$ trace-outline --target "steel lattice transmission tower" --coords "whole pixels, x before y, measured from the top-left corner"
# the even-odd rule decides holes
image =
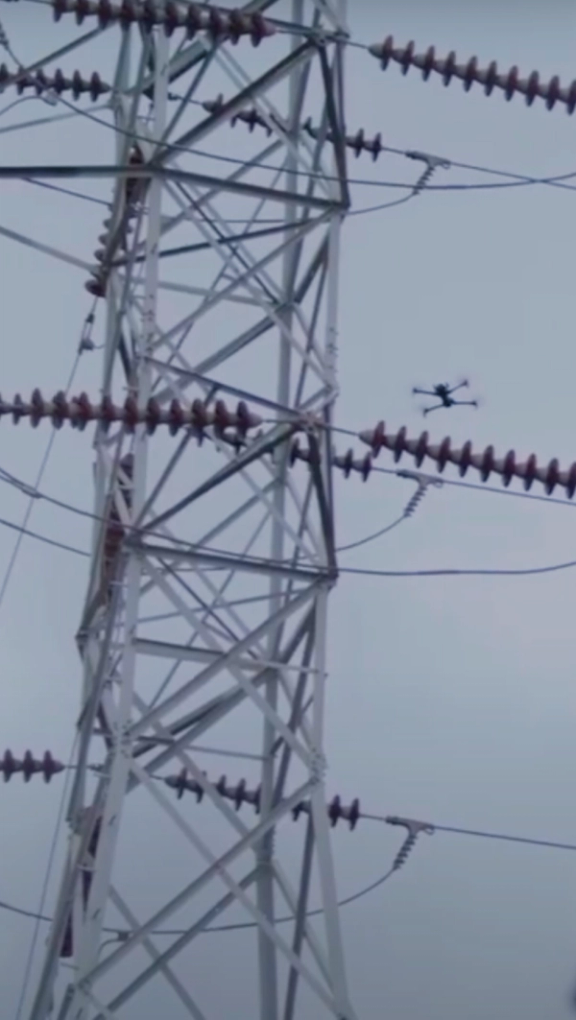
[[[181,965],[192,966],[199,936],[225,911],[253,924],[260,1020],[324,1015],[353,1020],[346,982],[324,783],[328,595],[336,578],[330,452],[336,381],[338,269],[341,225],[348,205],[343,120],[343,55],[346,37],[345,0],[295,0],[287,5],[255,0],[235,14],[203,5],[55,0],[57,21],[97,25],[119,53],[108,96],[117,131],[109,133],[108,168],[79,168],[87,176],[114,177],[113,199],[88,289],[106,311],[102,384],[104,419],[96,423],[93,560],[77,639],[83,671],[75,769],[68,811],[69,849],[30,1020],[101,1020],[133,1016],[150,979],[163,976],[171,990],[169,1016],[210,1020],[209,1003],[197,1002]],[[239,813],[207,775],[198,747],[209,737],[224,754],[241,753],[250,761],[258,791],[255,814]],[[141,807],[154,812],[153,839],[163,848],[148,860],[141,829],[137,880],[165,897],[146,913],[135,897],[122,846]],[[171,850],[179,840],[189,858],[186,882],[168,890]],[[243,162],[207,170],[198,148],[231,150]],[[254,110],[268,134],[230,132],[231,118]],[[309,447],[308,464],[289,467],[295,434]],[[304,841],[299,858],[282,855],[282,833]],[[321,915],[315,930],[307,916],[312,874]],[[183,796],[187,784],[205,797],[201,808]],[[238,1016],[254,1016],[254,1002],[242,1002],[239,988]],[[305,825],[286,822],[304,803]],[[109,408],[127,399],[120,423]],[[166,927],[180,928],[181,934],[156,938]],[[292,925],[274,923],[281,914],[294,915]],[[117,943],[106,932],[121,930]]]

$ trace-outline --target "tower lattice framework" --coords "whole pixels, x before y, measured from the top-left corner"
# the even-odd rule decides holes
[[[75,759],[68,811],[69,847],[29,1020],[106,1020],[133,1017],[153,979],[164,979],[171,1016],[211,1020],[210,1002],[196,1001],[193,984],[182,977],[205,930],[223,916],[252,923],[260,1020],[286,1020],[312,1014],[354,1020],[347,989],[324,783],[328,597],[335,580],[331,425],[337,393],[337,309],[340,232],[348,204],[343,115],[344,0],[292,0],[290,6],[256,0],[237,13],[202,5],[56,1],[56,18],[100,29],[118,54],[113,81],[92,76],[92,89],[108,98],[115,124],[102,165],[78,172],[113,179],[113,196],[87,289],[105,315],[101,404],[98,416],[79,398],[70,414],[96,418],[92,565],[77,638],[83,673]],[[237,812],[225,782],[207,778],[205,742],[249,762],[254,812]],[[127,861],[122,844],[148,810],[153,818],[154,854],[141,833],[138,863]],[[269,136],[248,134],[244,151],[229,121],[247,108],[256,111]],[[298,857],[280,852],[287,820],[305,805],[305,824],[288,829],[302,844]],[[232,152],[244,162],[206,167],[201,146]],[[146,911],[134,890],[159,883],[164,898]],[[307,451],[307,463],[288,470],[295,435]],[[311,876],[321,919],[308,920]],[[180,857],[168,892],[171,851],[178,842]],[[240,986],[238,1015],[255,1015]],[[187,880],[181,880],[182,853],[190,855]],[[308,117],[318,127],[314,134],[302,127]],[[288,925],[274,922],[282,914],[294,917]],[[190,790],[205,803],[196,810]],[[180,933],[157,939],[166,928]]]

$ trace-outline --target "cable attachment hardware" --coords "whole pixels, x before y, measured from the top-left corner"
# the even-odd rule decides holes
[[[565,471],[561,470],[557,459],[552,459],[546,467],[538,467],[536,455],[531,454],[525,462],[517,463],[515,451],[511,450],[501,459],[497,458],[493,446],[488,446],[480,453],[474,454],[471,441],[467,441],[461,449],[452,449],[450,437],[446,437],[440,444],[432,445],[429,440],[429,433],[425,431],[416,439],[408,439],[406,427],[402,427],[397,433],[388,435],[384,421],[380,421],[374,429],[359,433],[360,440],[370,447],[375,458],[383,447],[392,452],[396,464],[405,452],[413,457],[418,468],[426,457],[435,462],[439,471],[443,472],[448,463],[458,466],[460,477],[465,476],[470,467],[478,471],[482,482],[486,482],[494,471],[501,476],[504,486],[508,487],[514,477],[522,479],[525,491],[529,491],[536,480],[542,484],[547,495],[551,495],[558,484],[565,489],[567,497],[571,499],[576,491],[576,461]]]
[[[548,84],[541,83],[538,72],[534,71],[525,79],[520,78],[518,67],[513,66],[504,74],[498,72],[497,62],[491,62],[487,69],[479,69],[477,58],[472,56],[466,64],[458,64],[455,51],[451,51],[446,59],[437,58],[433,45],[423,54],[415,54],[415,44],[412,40],[405,47],[395,47],[393,36],[388,36],[383,43],[378,43],[369,47],[369,52],[379,60],[383,70],[387,69],[391,61],[399,64],[404,76],[412,66],[422,71],[423,80],[427,80],[432,72],[441,76],[445,86],[449,85],[453,78],[462,80],[465,91],[469,91],[474,82],[484,86],[485,95],[490,96],[495,87],[503,92],[507,102],[517,93],[525,96],[526,104],[530,107],[536,97],[542,98],[550,111],[558,101],[564,104],[571,115],[576,107],[576,80],[567,88],[562,87],[558,76],[552,77]]]
[[[403,472],[398,471],[396,475],[412,479],[417,482],[417,488],[415,492],[408,502],[404,510],[404,517],[408,518],[412,516],[427,493],[429,486],[440,487],[443,485],[443,481],[420,473],[407,471]]]
[[[417,471],[412,471],[408,469],[400,469],[395,472],[396,476],[417,482],[418,484],[426,486],[432,485],[436,487],[440,488],[444,485],[443,479]]]
[[[394,860],[392,867],[395,871],[403,866],[414,847],[420,834],[425,833],[429,835],[433,835],[435,830],[433,825],[415,820],[404,818],[397,816],[387,816],[385,820],[387,824],[395,826],[401,826],[407,829],[408,833],[403,843]]]
[[[177,28],[184,28],[188,39],[192,39],[200,32],[205,32],[215,41],[229,40],[235,44],[244,36],[250,36],[255,47],[264,39],[276,33],[275,27],[258,12],[212,8],[207,9],[205,5],[190,3],[184,6],[170,0],[123,0],[117,5],[108,0],[52,0],[55,21],[59,21],[64,14],[75,14],[76,24],[81,25],[87,17],[96,17],[100,28],[104,29],[113,24],[118,24],[124,31],[134,24],[139,24],[144,31],[151,32],[155,26],[162,26],[166,36],[170,37]]]
[[[425,188],[437,169],[450,169],[451,164],[448,160],[421,152],[413,150],[405,153],[407,158],[424,162],[426,165],[425,169],[416,182],[413,188],[412,194],[417,195]]]
[[[419,483],[415,492],[406,505],[403,514],[406,519],[412,516],[425,496],[427,491],[427,485]]]
[[[45,783],[49,783],[54,775],[65,770],[65,764],[53,758],[50,752],[46,751],[42,759],[35,759],[30,750],[26,751],[22,759],[15,758],[10,750],[6,750],[0,760],[0,772],[3,776],[5,782],[9,781],[15,773],[21,773],[26,784],[35,774],[42,774]]]

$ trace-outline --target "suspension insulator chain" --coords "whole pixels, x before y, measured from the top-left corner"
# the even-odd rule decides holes
[[[370,139],[365,137],[364,129],[360,129],[353,135],[346,135],[343,140],[345,145],[358,157],[361,153],[366,152],[372,155],[373,160],[377,159],[381,152],[385,150],[380,133]],[[267,119],[253,107],[235,113],[230,119],[230,126],[235,127],[238,122],[245,123],[251,132],[258,126],[265,130],[269,136],[272,132],[272,123],[285,132],[287,127],[276,121],[273,116]],[[302,125],[302,130],[306,132],[312,139],[317,140],[320,136],[333,145],[335,140],[333,133],[329,130],[325,133],[312,124],[310,117]],[[217,114],[224,107],[224,99],[222,95],[213,100],[204,101],[202,105],[205,110],[212,114]]]
[[[450,437],[446,437],[440,444],[430,445],[428,432],[424,432],[416,439],[407,438],[407,431],[404,426],[395,434],[387,434],[385,424],[382,420],[374,429],[361,432],[358,437],[370,447],[375,458],[383,447],[392,452],[396,463],[405,452],[413,458],[419,467],[425,458],[433,460],[441,473],[449,462],[458,467],[460,476],[464,476],[471,467],[478,471],[482,482],[486,482],[492,473],[500,475],[506,488],[514,477],[521,479],[525,490],[530,490],[535,480],[543,484],[547,495],[551,495],[557,484],[565,489],[568,498],[572,498],[576,490],[576,461],[565,471],[561,470],[557,459],[552,459],[546,467],[538,467],[536,455],[531,454],[525,462],[517,463],[515,451],[511,450],[502,458],[497,458],[493,446],[488,446],[480,453],[474,453],[471,441],[466,442],[461,449],[452,449]]]
[[[116,23],[125,31],[136,23],[149,33],[156,26],[162,26],[165,35],[169,37],[178,29],[184,29],[187,38],[191,39],[201,32],[206,32],[215,41],[228,40],[236,44],[242,37],[249,36],[256,47],[265,38],[275,34],[275,26],[257,12],[208,8],[204,5],[190,3],[185,6],[168,0],[161,2],[157,0],[124,0],[116,4],[108,0],[52,0],[54,18],[57,22],[66,14],[74,14],[78,26],[91,17],[97,18],[99,27],[104,29]]]
[[[495,88],[502,91],[506,100],[510,101],[515,94],[523,95],[528,106],[538,97],[545,101],[546,109],[551,110],[558,101],[565,105],[568,114],[572,114],[576,106],[576,80],[568,87],[562,87],[558,76],[553,76],[547,84],[541,83],[539,73],[534,71],[525,79],[520,78],[518,67],[514,66],[504,73],[499,73],[495,60],[486,68],[480,70],[476,56],[470,58],[466,64],[458,64],[456,54],[453,50],[446,58],[437,58],[434,46],[429,47],[425,53],[416,54],[413,40],[403,47],[395,46],[393,36],[388,36],[385,41],[369,47],[369,52],[378,59],[383,70],[387,69],[391,62],[398,64],[404,76],[412,66],[419,69],[426,81],[432,72],[440,76],[447,87],[454,78],[461,80],[467,92],[475,82],[483,86],[485,95],[489,96]]]
[[[359,473],[363,481],[367,481],[372,469],[373,456],[369,453],[362,458],[356,460],[351,449],[344,455],[333,454],[331,460],[333,466],[342,471],[345,478],[349,477],[351,473]],[[289,461],[291,467],[298,461],[300,461],[310,464],[311,460],[311,454],[309,449],[301,447],[297,438],[293,443],[291,447]]]
[[[11,71],[4,62],[0,66],[0,92],[8,87],[14,86],[19,96],[28,90],[33,90],[39,97],[49,92],[59,96],[69,91],[76,100],[86,94],[95,102],[101,96],[110,92],[112,88],[102,80],[97,72],[93,72],[89,78],[84,78],[78,70],[74,71],[72,76],[66,76],[62,70],[58,68],[53,74],[48,75],[41,69],[29,72],[24,70]]]
[[[236,810],[245,804],[252,805],[258,815],[260,809],[260,803],[261,791],[260,787],[248,788],[245,779],[240,780],[236,785],[229,785],[226,776],[221,776],[219,780],[214,784],[214,788],[220,796],[234,803]],[[327,806],[327,812],[333,827],[341,820],[347,821],[351,830],[355,828],[360,816],[360,802],[357,798],[348,806],[342,805],[340,797],[336,795]],[[169,787],[175,790],[178,798],[182,798],[184,792],[189,792],[195,795],[197,803],[201,802],[205,794],[204,788],[200,782],[188,774],[188,770],[184,769],[177,775],[166,777],[164,781]],[[309,801],[302,801],[292,809],[293,820],[297,820],[302,813],[308,814],[311,810]]]
[[[230,410],[223,400],[216,401],[213,410],[200,400],[194,400],[189,409],[175,399],[166,408],[162,408],[153,398],[142,408],[133,397],[128,397],[122,405],[115,405],[108,396],[96,404],[92,403],[85,392],[69,400],[63,392],[58,393],[50,400],[44,399],[39,389],[34,389],[30,402],[26,402],[18,395],[10,402],[0,399],[0,417],[11,416],[13,423],[17,425],[22,418],[29,418],[32,427],[37,427],[42,420],[48,419],[54,428],[61,428],[66,421],[73,427],[82,430],[91,422],[98,421],[106,428],[115,423],[122,423],[131,434],[138,424],[145,424],[148,434],[153,434],[159,426],[166,426],[172,436],[184,428],[192,428],[201,442],[207,427],[213,428],[216,434],[224,436],[229,429],[234,429],[240,437],[244,437],[250,429],[262,424],[262,418],[250,411],[244,401],[240,401],[234,411]]]
[[[31,751],[26,751],[22,759],[15,758],[10,750],[6,750],[0,760],[0,772],[3,776],[5,782],[9,781],[16,772],[21,774],[25,782],[29,782],[34,775],[42,774],[45,782],[49,783],[53,776],[65,770],[65,764],[53,758],[50,752],[46,751],[42,759],[35,759]]]

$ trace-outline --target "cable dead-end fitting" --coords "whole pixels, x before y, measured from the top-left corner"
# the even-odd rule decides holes
[[[395,871],[403,866],[415,845],[419,835],[423,833],[430,835],[434,834],[434,825],[416,820],[395,816],[387,816],[385,820],[387,824],[406,828],[408,833],[393,863],[392,867]]]
[[[434,169],[442,168],[443,169],[450,169],[451,165],[450,161],[444,158],[435,156],[434,155],[414,150],[409,150],[404,154],[408,158],[424,162],[429,168]]]

